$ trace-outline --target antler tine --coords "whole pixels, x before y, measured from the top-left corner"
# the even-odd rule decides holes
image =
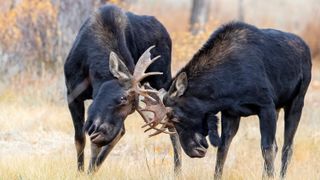
[[[144,127],[151,126],[154,122],[155,121],[151,121],[147,123],[142,126],[140,127],[142,128],[146,128]]]
[[[161,133],[170,134],[168,135],[173,134],[175,134],[175,132],[172,132],[166,131],[166,127],[164,124],[160,129],[156,128],[152,128],[156,130],[157,131],[153,133],[148,136],[151,137],[157,135]]]
[[[146,72],[141,70],[145,69],[143,68],[146,66],[151,65],[148,63],[152,62],[151,59],[151,55],[150,51],[156,46],[154,45],[150,47],[140,56],[140,57],[137,63],[136,62],[136,67],[139,67],[138,69],[136,68],[134,71],[134,75],[136,75]],[[142,67],[143,69],[141,69]]]
[[[133,75],[136,81],[136,82],[140,82],[143,79],[149,76],[156,75],[161,75],[164,73],[159,72],[155,72],[145,73],[145,72],[149,66],[161,57],[162,56],[156,56],[155,58],[151,59],[151,55],[150,50],[154,48],[156,46],[152,45],[154,46],[149,47],[141,56],[136,64],[136,66]]]
[[[145,73],[141,76],[139,78],[138,77],[136,81],[139,82],[143,80],[145,78],[149,76],[157,75],[161,75],[164,73],[160,72],[148,72],[150,73]]]
[[[153,97],[151,97],[148,93],[148,92],[138,90],[140,95],[149,100],[154,101],[152,102],[157,102],[157,100]],[[141,101],[145,103],[145,100],[143,100]]]
[[[152,121],[148,120],[151,118],[146,117],[145,114],[141,113],[143,112],[142,109],[137,109],[138,112],[142,117],[146,123],[147,124],[152,123]]]
[[[157,131],[162,131],[161,127],[160,129],[156,127],[151,126],[145,130],[144,131],[144,132],[148,132],[148,131],[153,129]]]
[[[161,100],[162,99],[164,95],[163,93],[166,92],[163,88],[159,90],[153,89],[149,83],[147,82],[148,83],[144,83],[143,86],[145,88],[140,88],[139,86],[139,90],[141,90],[143,92],[149,93],[153,94],[156,98],[156,100],[157,98],[160,102]]]
[[[149,135],[149,138],[157,135],[162,133],[172,135],[170,134],[175,134],[175,132],[171,132],[164,130],[160,130],[162,131],[157,131],[154,133]]]
[[[147,131],[151,128],[152,129],[159,124],[167,124],[162,122],[162,121],[168,117],[165,117],[167,116],[163,117],[161,121],[157,122],[154,120],[156,119],[154,119],[147,123],[142,126],[141,128],[146,128],[144,127],[150,126],[150,128],[149,127],[146,131],[145,129],[145,133]]]
[[[154,48],[156,46],[154,45],[150,47],[141,55],[141,56],[136,64],[136,67],[134,71],[134,75],[142,74],[146,71],[141,71],[144,70],[140,68],[142,68],[150,63],[151,57],[151,55],[150,50]]]
[[[145,89],[138,87],[138,89],[140,92],[149,93],[154,93],[154,94],[158,93],[158,91],[150,89]]]

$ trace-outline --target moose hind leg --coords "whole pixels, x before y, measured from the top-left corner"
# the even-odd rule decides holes
[[[291,104],[285,107],[285,121],[284,140],[284,144],[282,150],[282,162],[280,174],[281,178],[284,178],[286,174],[287,168],[291,158],[292,154],[292,146],[295,134],[300,120],[303,107],[304,103],[304,97],[298,96],[292,101],[292,103]]]
[[[171,134],[170,137],[171,142],[173,147],[174,155],[174,174],[177,176],[179,176],[181,172],[181,168],[182,164],[181,159],[181,145],[179,139],[179,137],[177,133],[173,134]],[[171,128],[168,130],[171,132],[175,132],[175,129]]]
[[[215,169],[214,179],[221,179],[222,174],[223,172],[223,168],[227,155],[231,142],[233,138],[236,134],[238,130],[240,121],[240,117],[234,116],[232,116],[225,112],[222,112],[222,116],[221,120],[222,124],[221,141],[221,142],[218,148],[216,164]]]
[[[273,107],[262,108],[259,114],[260,125],[261,141],[261,147],[262,153],[264,160],[264,164],[263,179],[269,178],[273,178],[274,176],[274,161],[276,156],[277,150],[277,145],[275,140],[277,116],[276,109]]]
[[[74,100],[68,104],[71,114],[73,122],[75,133],[75,137],[74,135],[75,140],[75,144],[77,153],[77,166],[79,171],[83,171],[84,169],[84,158],[85,138],[85,134],[83,129],[84,121],[84,113],[85,109],[84,106],[84,102],[80,100],[76,99]]]

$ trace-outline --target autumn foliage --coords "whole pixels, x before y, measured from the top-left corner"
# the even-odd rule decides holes
[[[9,0],[5,3],[14,2],[13,4],[3,8],[4,4],[0,4],[0,75],[3,77],[12,77],[25,72],[33,74],[37,76],[49,72],[62,74],[62,69],[63,63],[79,29],[84,20],[99,6],[107,1],[138,13],[149,14],[148,12],[146,0],[136,0],[140,6],[135,9],[126,4],[127,0],[79,0],[75,1],[59,0]],[[155,14],[154,10],[149,11],[157,17],[166,27],[169,31],[173,40],[173,66],[176,70],[189,60],[196,51],[206,40],[216,27],[225,22],[216,19],[211,15],[208,24],[209,29],[197,36],[192,36],[188,31],[188,19],[190,14],[188,9],[171,10],[170,13],[161,6],[161,2],[155,1],[158,7]],[[305,30],[299,33],[307,42],[311,48],[314,57],[320,55],[320,43],[316,37],[320,37],[320,23],[310,19],[310,22],[306,24]]]
[[[44,69],[55,67],[54,66],[58,59],[57,58],[59,52],[58,43],[59,30],[57,24],[57,7],[48,0],[34,0],[30,1],[23,1],[7,11],[1,14],[0,15],[0,35],[1,49],[7,57],[5,66],[18,66],[19,70],[25,69],[33,67],[39,74]]]

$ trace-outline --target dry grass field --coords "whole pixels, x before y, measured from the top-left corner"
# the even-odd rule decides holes
[[[125,122],[126,133],[108,157],[97,174],[89,176],[84,173],[78,173],[76,169],[76,153],[73,140],[73,128],[71,119],[64,96],[64,78],[60,75],[44,75],[40,78],[29,74],[22,74],[11,82],[0,87],[0,180],[23,179],[138,179],[174,179],[173,170],[173,152],[168,135],[163,134],[149,139],[140,127],[144,123],[141,117],[136,113],[128,117]],[[305,106],[299,128],[296,136],[292,161],[289,167],[287,179],[304,180],[320,180],[320,63],[319,59],[314,59],[313,72],[313,78],[305,102]],[[240,130],[232,142],[225,166],[224,179],[238,180],[261,179],[263,161],[260,149],[260,135],[257,117],[253,116],[241,120]],[[161,15],[158,18],[165,23],[169,30],[173,40],[173,72],[175,72],[186,63],[216,27],[222,23],[218,21],[210,21],[210,29],[205,33],[195,37],[191,36],[187,31],[186,25],[181,27],[174,24],[174,20]],[[213,175],[217,148],[210,147],[206,157],[201,159],[191,159],[183,153],[182,172],[180,179],[213,179]],[[281,150],[283,139],[283,113],[281,113],[278,123],[277,138],[279,149],[276,160],[276,171],[279,176]],[[85,151],[85,166],[88,166],[90,154],[89,138]],[[182,24],[187,24],[186,13],[176,11],[172,16],[186,16],[180,20]]]

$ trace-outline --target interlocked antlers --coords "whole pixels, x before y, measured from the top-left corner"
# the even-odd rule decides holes
[[[140,82],[145,78],[149,76],[156,75],[161,75],[164,73],[158,72],[153,72],[145,73],[148,67],[157,60],[161,56],[158,56],[152,59],[151,58],[150,50],[156,46],[152,46],[146,50],[139,59],[135,67],[134,73],[133,75],[135,91],[140,95],[145,98],[141,101],[145,104],[145,108],[141,107],[139,102],[137,110],[142,117],[146,123],[142,128],[149,126],[150,127],[144,131],[146,132],[153,129],[157,131],[149,135],[149,137],[154,136],[161,133],[172,134],[172,132],[166,131],[167,127],[171,126],[166,115],[167,114],[167,110],[162,101],[161,94],[164,90],[162,91],[158,91],[152,88],[149,84],[145,84],[142,86]],[[159,124],[163,125],[159,128],[156,128]]]
[[[150,92],[148,97],[146,97],[141,101],[145,104],[145,108],[142,108],[140,105],[137,110],[143,118],[145,120],[146,124],[141,127],[144,128],[148,126],[150,127],[145,130],[145,132],[146,132],[152,129],[156,130],[155,132],[149,135],[149,137],[151,137],[159,134],[161,133],[172,134],[175,132],[170,132],[165,130],[168,129],[166,128],[174,126],[169,122],[169,120],[167,116],[167,109],[164,104],[163,105],[162,98],[163,92],[166,92],[162,89],[159,91],[154,91]],[[143,88],[144,87],[147,91],[153,88],[148,84],[144,84]],[[160,129],[156,127],[160,124],[162,124],[161,125]]]
[[[110,53],[109,63],[109,67],[110,71],[127,89],[128,94],[132,95],[135,97],[138,95],[144,98],[142,102],[146,105],[144,108],[140,106],[141,104],[139,103],[137,110],[143,118],[146,123],[143,127],[150,126],[145,132],[153,129],[157,131],[149,136],[153,136],[162,132],[170,134],[172,133],[166,131],[166,128],[169,127],[168,119],[166,115],[167,110],[162,101],[160,91],[158,91],[147,84],[141,85],[141,81],[147,77],[154,75],[161,75],[164,73],[158,72],[150,72],[146,73],[146,71],[150,65],[160,58],[160,55],[152,59],[151,58],[150,50],[156,46],[150,46],[141,56],[136,64],[133,75],[131,74],[126,66],[114,52]],[[155,127],[160,124],[163,125],[159,128]]]

